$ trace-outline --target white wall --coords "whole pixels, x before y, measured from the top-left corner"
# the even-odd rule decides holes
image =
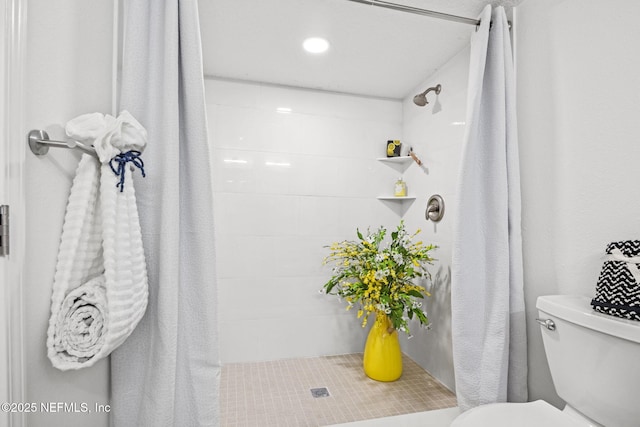
[[[9,350],[11,346],[9,332],[8,315],[10,303],[8,276],[8,258],[0,256],[0,370],[0,402],[10,402]],[[7,51],[7,44],[3,43],[0,47],[0,80],[1,84],[0,89],[0,135],[7,136],[7,124],[5,120],[7,116],[7,89],[4,84],[7,80],[8,61],[10,57]],[[8,185],[6,177],[6,163],[3,159],[0,163],[0,204],[8,204]],[[6,38],[10,33],[5,24],[8,14],[5,7],[0,7],[0,34]],[[0,425],[9,425],[9,414],[3,411],[0,415]],[[3,157],[7,154],[8,143],[4,145],[0,151]],[[4,6],[5,2],[0,4]]]
[[[112,0],[85,1],[81,0],[28,0],[27,5],[27,72],[25,76],[26,108],[26,124],[24,135],[31,129],[45,129],[53,139],[64,137],[63,126],[68,120],[80,114],[97,111],[109,113],[111,106],[112,7]],[[53,368],[46,355],[46,335],[50,310],[51,289],[66,202],[79,156],[75,151],[51,149],[47,156],[39,158],[27,152],[25,170],[27,216],[26,221],[26,247],[24,283],[26,398],[28,402],[47,402],[86,403],[93,407],[94,403],[108,404],[108,362],[104,360],[87,369],[63,372]],[[27,416],[28,426],[108,426],[108,414],[47,413],[37,412]]]
[[[528,324],[530,399],[542,398],[558,405],[562,404],[553,389],[538,327],[532,320],[536,315],[535,304],[538,295],[563,293],[593,296],[605,246],[610,241],[639,238],[640,220],[640,199],[636,196],[640,173],[640,145],[637,140],[640,129],[640,61],[635,44],[640,38],[640,3],[628,0],[587,1],[573,0],[527,0],[517,10],[517,61],[519,132],[522,180],[525,284]]]
[[[407,211],[405,218],[408,230],[422,229],[422,241],[435,244],[439,247],[433,254],[437,260],[430,269],[433,280],[427,288],[433,295],[426,300],[427,311],[433,327],[429,331],[413,326],[412,331],[414,338],[401,341],[406,352],[410,356],[452,391],[455,385],[452,360],[450,282],[451,277],[452,229],[453,214],[456,209],[456,196],[458,173],[465,127],[466,101],[469,60],[469,51],[467,47],[441,67],[433,76],[417,87],[403,102],[403,134],[405,143],[411,145],[424,164],[422,168],[414,164],[405,175],[411,192],[419,198]],[[445,215],[438,224],[425,221],[425,211],[428,198],[434,194],[440,194],[445,202]],[[420,108],[413,103],[413,95],[439,83],[443,86],[437,98],[434,92],[428,94],[429,105]]]
[[[398,172],[374,159],[384,156],[386,139],[401,139],[402,106],[400,102],[306,90],[206,79],[206,87],[212,155],[220,314],[220,342],[222,363],[227,363],[358,352],[363,350],[365,335],[354,313],[345,311],[345,306],[332,297],[317,293],[331,272],[321,264],[328,251],[324,246],[334,241],[355,238],[356,227],[394,226],[401,219],[393,209],[375,198],[379,195],[392,192]],[[292,108],[291,114],[277,113],[277,107]]]

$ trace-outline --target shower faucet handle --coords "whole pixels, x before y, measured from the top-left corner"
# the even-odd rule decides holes
[[[434,222],[439,222],[443,218],[444,214],[444,199],[439,195],[437,194],[430,197],[427,203],[427,208],[425,214],[425,219],[430,220]]]

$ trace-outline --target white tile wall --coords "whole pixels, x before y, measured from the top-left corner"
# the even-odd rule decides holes
[[[395,226],[400,219],[393,207],[375,199],[378,195],[391,193],[399,173],[374,159],[385,155],[385,144],[388,139],[402,139],[402,102],[322,92],[209,79],[205,82],[212,154],[220,315],[221,359],[223,363],[270,360],[282,358],[326,355],[362,351],[365,335],[354,315],[334,298],[317,293],[331,273],[321,262],[328,252],[324,246],[338,240],[355,238],[355,229],[376,228],[380,225]],[[285,114],[278,112],[277,108],[289,108],[291,112]]]
[[[412,145],[417,155],[423,162],[423,168],[413,164],[406,172],[406,182],[419,198],[405,213],[405,222],[409,230],[422,229],[422,241],[436,244],[440,248],[433,254],[437,260],[430,269],[433,279],[428,288],[433,296],[426,301],[427,311],[433,327],[428,331],[414,326],[412,330],[414,338],[400,342],[411,357],[445,385],[453,390],[455,385],[453,369],[451,334],[451,313],[450,290],[451,263],[452,220],[456,207],[456,196],[459,166],[465,129],[466,99],[469,58],[469,51],[465,48],[416,89],[403,103],[404,120],[403,135],[406,143]],[[440,194],[445,200],[445,215],[441,222],[435,224],[425,221],[425,211],[428,198],[434,194]],[[433,91],[427,96],[430,104],[425,107],[418,107],[412,101],[413,93],[418,93],[439,83],[443,86],[441,93],[436,97]]]

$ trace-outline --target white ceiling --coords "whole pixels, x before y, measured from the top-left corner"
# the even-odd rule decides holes
[[[391,98],[403,98],[447,61],[467,45],[474,26],[457,23],[340,0],[199,0],[205,75]],[[476,18],[488,0],[393,0],[394,2],[451,14]],[[307,54],[302,48],[302,40],[313,36],[325,37],[331,44],[330,51],[320,55]],[[495,5],[513,6],[523,0],[504,0],[490,2]]]

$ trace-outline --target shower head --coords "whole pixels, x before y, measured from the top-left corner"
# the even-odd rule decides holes
[[[440,94],[441,90],[441,86],[439,83],[437,86],[428,88],[428,89],[421,93],[415,96],[414,95],[413,101],[416,105],[421,106],[421,107],[427,105],[428,103],[426,96],[430,91],[435,91],[436,94]]]
[[[428,104],[425,94],[419,94],[414,96],[413,101],[417,106],[424,106]]]

